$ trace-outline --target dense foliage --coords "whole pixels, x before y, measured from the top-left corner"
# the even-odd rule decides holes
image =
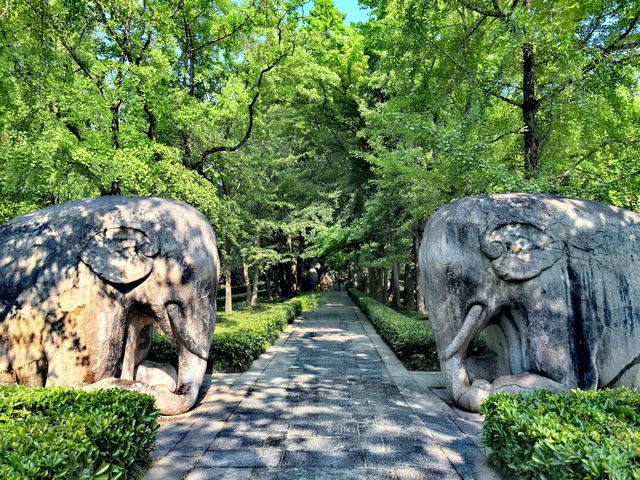
[[[250,367],[251,363],[272,344],[291,321],[304,310],[312,309],[315,304],[316,294],[307,293],[286,301],[273,303],[261,303],[257,307],[238,310],[231,315],[218,314],[212,343],[209,355],[208,369],[219,372],[232,371],[243,371]],[[171,363],[177,365],[178,356],[177,351],[166,337],[155,333],[148,358],[155,361]]]
[[[149,462],[149,454],[155,442],[158,414],[153,397],[117,389],[108,389],[91,392],[66,388],[40,388],[12,385],[0,387],[0,477],[4,479],[116,479],[137,478]]]
[[[382,338],[410,370],[439,370],[439,363],[435,341],[428,321],[410,317],[402,314],[368,296],[368,295],[355,289],[350,289],[349,294],[366,315]]]
[[[519,394],[498,393],[491,396],[482,404],[482,413],[486,416],[483,428],[483,443],[491,449],[490,459],[493,465],[503,471],[508,478],[533,479],[543,478],[556,479],[625,479],[637,478],[640,470],[640,393],[632,389],[620,388],[595,391],[574,390],[566,393],[554,393],[546,391],[537,391]]]
[[[638,86],[640,1],[604,0],[435,0],[361,0],[371,11],[369,21],[349,26],[330,0],[315,0],[311,5],[295,0],[162,0],[135,2],[127,0],[8,0],[0,13],[0,220],[53,203],[82,196],[115,193],[175,197],[196,206],[210,219],[218,234],[225,279],[229,279],[225,311],[232,311],[231,283],[248,285],[247,303],[256,305],[259,284],[270,296],[301,291],[304,271],[320,260],[323,267],[341,270],[351,266],[374,297],[411,308],[423,306],[416,276],[416,254],[425,220],[440,205],[465,195],[513,191],[539,191],[582,196],[634,209],[640,209],[640,108]]]

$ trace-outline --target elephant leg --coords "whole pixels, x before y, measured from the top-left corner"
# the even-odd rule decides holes
[[[128,323],[126,339],[120,378],[124,380],[134,380],[136,368],[142,361],[150,349],[153,326],[155,319],[152,313],[139,310],[135,310],[127,316]]]
[[[15,383],[34,386],[44,386],[46,379],[47,361],[42,344],[42,333],[44,329],[44,319],[41,315],[32,320],[19,310],[0,320],[0,384],[11,384]]]
[[[91,370],[91,348],[89,348],[87,340],[84,336],[85,329],[86,313],[83,307],[79,307],[72,311],[66,312],[62,318],[49,320],[43,336],[44,352],[46,356],[47,371],[46,378],[46,385],[73,386],[92,381],[93,377]]]
[[[33,386],[44,386],[46,382],[47,363],[46,359],[43,357],[28,364],[18,368],[13,373],[18,384]],[[2,374],[0,374],[0,383],[2,383]]]

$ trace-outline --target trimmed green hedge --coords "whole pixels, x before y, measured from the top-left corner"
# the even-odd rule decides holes
[[[627,388],[618,388],[594,391],[576,390],[564,393],[537,391],[514,394],[498,393],[489,397],[482,405],[482,413],[486,416],[483,426],[483,443],[491,449],[490,462],[509,478],[532,479],[640,479],[640,392]]]
[[[44,388],[15,385],[0,386],[0,479],[115,479],[138,478],[149,464],[149,454],[155,442],[158,414],[153,397],[119,389],[104,389],[88,392],[76,389],[58,387]]]
[[[439,361],[435,341],[428,321],[406,316],[379,302],[357,289],[348,289],[349,294],[369,319],[382,338],[396,354],[401,361],[411,370],[439,370]]]
[[[297,299],[292,299],[281,303],[262,306],[251,311],[239,311],[228,317],[221,314],[217,322],[209,356],[209,366],[216,371],[240,371],[244,370],[277,339],[286,327],[302,310],[302,303]]]
[[[223,313],[218,312],[214,334],[209,356],[208,371],[243,371],[278,338],[287,325],[302,311],[313,307],[317,298],[316,294],[303,294],[289,300],[278,303],[264,303],[253,309],[236,310],[232,315],[227,316]],[[177,364],[177,352],[166,337],[156,333],[153,339],[152,346],[148,356],[150,360],[168,363]]]

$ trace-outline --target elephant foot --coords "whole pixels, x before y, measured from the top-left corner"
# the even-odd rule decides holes
[[[510,393],[516,393],[527,390],[542,389],[548,390],[556,392],[568,390],[566,386],[551,379],[532,373],[525,373],[516,375],[506,375],[496,378],[491,385],[492,392],[498,391],[502,391]]]
[[[122,379],[114,377],[108,377],[100,380],[91,384],[83,386],[82,389],[86,391],[93,391],[98,389],[107,388],[118,388],[129,389],[136,383],[132,380]]]
[[[135,375],[135,380],[153,387],[157,390],[164,390],[172,393],[176,392],[178,376],[175,368],[171,365],[145,360],[137,367]]]
[[[174,367],[168,364],[164,364],[145,360],[136,369],[135,380],[111,377],[102,379],[92,384],[83,387],[85,390],[90,391],[101,388],[120,388],[137,391],[143,393],[154,394],[154,392],[167,392],[174,393],[177,388],[177,382],[178,376]]]
[[[460,406],[466,410],[479,413],[482,402],[492,393],[499,392],[515,393],[539,389],[543,389],[556,392],[569,390],[566,386],[548,378],[532,373],[524,373],[516,375],[506,375],[498,377],[491,383],[485,380],[481,379],[474,380],[470,386],[463,389],[454,398],[455,402]]]

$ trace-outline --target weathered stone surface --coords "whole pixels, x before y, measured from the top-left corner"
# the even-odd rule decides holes
[[[214,232],[205,218],[195,209],[178,201],[156,198],[111,196],[85,199],[54,206],[22,216],[0,225],[0,381],[40,385],[61,385],[124,386],[154,395],[163,414],[176,414],[188,410],[194,403],[204,375],[209,347],[215,321],[215,304],[219,263]],[[151,330],[155,324],[179,347],[181,367],[173,386],[167,378],[176,375],[168,369],[142,364],[150,346]],[[135,378],[136,367],[149,386]]]
[[[426,226],[419,255],[421,283],[424,289],[448,391],[459,405],[470,410],[477,410],[481,401],[492,391],[537,388],[553,389],[603,387],[619,385],[640,386],[640,215],[611,205],[579,199],[539,194],[508,194],[465,198],[445,206],[433,215]],[[496,353],[495,365],[486,365],[486,361],[473,361],[473,368],[467,369],[467,348],[471,340],[484,330],[490,348]]]

